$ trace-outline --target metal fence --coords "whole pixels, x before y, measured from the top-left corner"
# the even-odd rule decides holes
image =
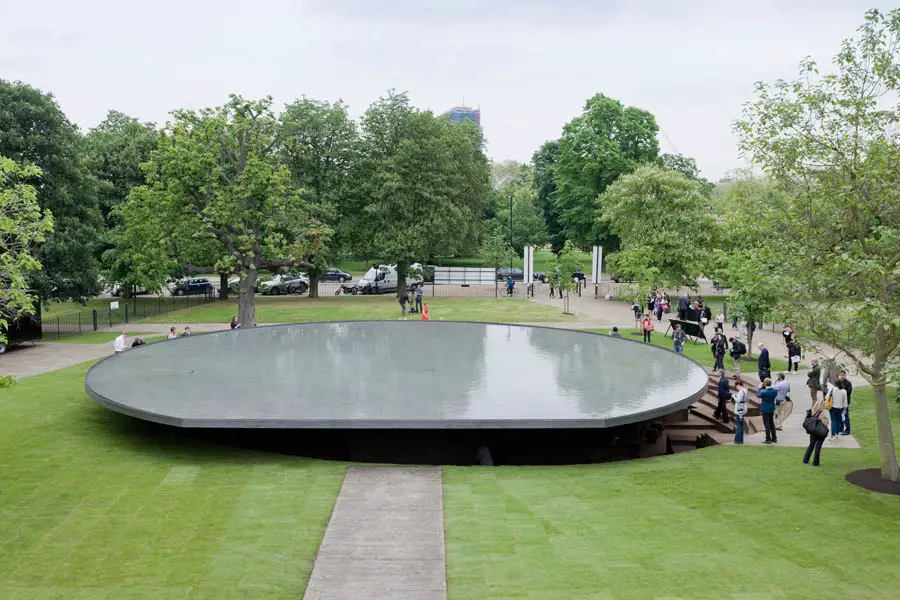
[[[193,307],[210,302],[215,299],[215,295],[211,293],[202,295],[174,296],[140,296],[127,300],[118,300],[118,308],[107,308],[87,309],[77,312],[51,316],[42,316],[41,328],[43,337],[53,339],[101,330],[108,330],[135,321],[153,317],[175,311]],[[111,303],[117,300],[111,299]]]

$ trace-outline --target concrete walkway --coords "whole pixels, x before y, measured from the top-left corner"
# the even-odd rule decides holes
[[[351,467],[348,471],[327,528],[304,596],[304,600],[356,600],[361,599],[447,600],[442,500],[441,468],[437,467]]]
[[[72,344],[39,342],[34,344],[25,344],[12,348],[0,357],[0,375],[11,375],[16,378],[31,376],[71,366],[79,363],[104,357],[113,353],[113,347],[111,342],[107,344]]]

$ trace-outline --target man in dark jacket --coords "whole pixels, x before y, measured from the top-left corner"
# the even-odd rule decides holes
[[[746,352],[746,346],[738,338],[732,337],[728,339],[732,343],[731,354],[733,361],[734,378],[740,378],[740,362],[741,358]]]
[[[713,417],[719,419],[724,423],[728,423],[727,401],[731,398],[731,394],[729,386],[729,382],[725,374],[724,370],[719,370],[718,373],[720,376],[717,387],[717,393],[718,403],[714,413]]]
[[[771,376],[771,364],[768,350],[763,343],[759,343],[758,347],[760,351],[758,359],[758,370],[759,380],[762,381]]]
[[[811,402],[811,407],[815,405],[817,399],[818,393],[821,388],[820,380],[821,374],[821,369],[818,363],[818,359],[811,359],[811,367],[808,373],[807,385],[810,390]]]
[[[687,311],[689,309],[690,305],[689,297],[686,295],[681,295],[678,300],[677,311],[677,315],[679,320],[685,320]]]
[[[714,336],[711,342],[711,351],[714,357],[713,371],[724,370],[724,357],[727,351],[727,342],[725,336],[718,331]]]
[[[849,414],[853,385],[847,377],[846,371],[841,370],[838,380],[843,382],[843,388],[847,396],[847,406],[844,411],[844,418],[843,429],[840,435],[851,435],[851,430]]]

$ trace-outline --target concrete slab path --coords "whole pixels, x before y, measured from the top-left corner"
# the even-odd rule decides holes
[[[443,521],[441,467],[351,467],[348,471],[327,528],[304,596],[304,600],[354,600],[361,599],[446,600],[446,572]]]

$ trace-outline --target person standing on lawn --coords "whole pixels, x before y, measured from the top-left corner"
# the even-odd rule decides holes
[[[777,431],[782,430],[782,425],[785,418],[784,415],[788,407],[787,402],[791,402],[789,395],[790,393],[790,384],[786,381],[784,373],[778,373],[774,387],[777,392],[776,401],[775,418],[775,427]]]
[[[843,420],[844,412],[847,406],[847,394],[844,388],[844,382],[839,379],[835,383],[831,390],[830,394],[825,402],[827,409],[830,398],[831,404],[830,410],[831,430],[831,440],[836,440],[838,435],[843,430]]]
[[[743,443],[744,418],[746,414],[747,410],[748,393],[742,380],[738,379],[735,383],[735,392],[733,400],[735,406],[734,410],[735,418],[735,433],[734,444],[739,445]]]
[[[419,284],[416,288],[415,293],[415,307],[417,312],[421,313],[423,309],[423,299],[424,293],[423,284]]]
[[[683,354],[683,346],[686,338],[686,334],[681,329],[680,325],[676,323],[673,327],[673,332],[672,336],[673,344],[673,349],[675,353]]]
[[[646,343],[651,343],[651,335],[654,330],[654,326],[651,318],[648,312],[644,317],[642,321],[643,341]]]
[[[843,384],[843,388],[846,393],[847,399],[847,405],[844,413],[843,428],[840,435],[851,435],[851,429],[849,413],[849,408],[851,403],[853,386],[850,380],[847,378],[846,371],[842,370],[839,375],[839,379]]]
[[[427,303],[425,303],[424,306],[421,311],[421,320],[426,321],[430,320],[430,315]]]
[[[760,381],[770,377],[771,373],[771,365],[769,351],[763,343],[759,343],[758,346],[759,351],[758,364],[758,373]]]
[[[820,454],[823,443],[827,436],[828,426],[828,422],[825,414],[824,401],[817,397],[811,408],[807,413],[807,418],[813,417],[824,426],[824,429],[820,427],[826,434],[819,436],[816,431],[809,432],[810,439],[809,444],[803,458],[803,464],[808,464],[811,456],[814,451],[813,466],[819,466],[820,462]]]
[[[760,402],[760,412],[762,416],[765,429],[766,440],[762,443],[768,444],[777,443],[777,435],[774,422],[775,402],[777,395],[777,391],[773,388],[771,379],[766,378],[756,392]]]
[[[813,358],[810,363],[812,368],[808,371],[807,386],[810,391],[811,403],[811,407],[815,404],[817,399],[819,390],[821,389],[820,384],[821,369],[818,363],[818,359]]]
[[[727,378],[724,370],[719,370],[718,373],[720,377],[717,386],[717,398],[718,400],[717,407],[714,412],[714,418],[721,420],[724,423],[728,423],[727,403],[731,396],[728,379]]]
[[[407,307],[409,300],[407,292],[401,292],[398,298],[398,301],[401,307],[401,320],[406,320]]]
[[[746,347],[737,337],[733,337],[728,339],[732,343],[731,354],[733,361],[733,370],[735,378],[740,378],[740,362],[742,357],[746,352]]]

